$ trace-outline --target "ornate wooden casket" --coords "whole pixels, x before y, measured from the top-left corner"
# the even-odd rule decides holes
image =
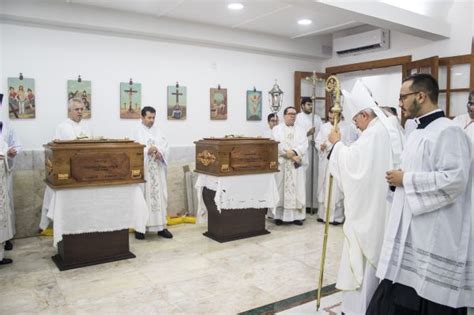
[[[232,138],[207,138],[194,142],[196,145],[196,172],[217,176],[223,176],[277,172],[278,170],[278,142],[265,138],[237,137]]]
[[[104,140],[75,140],[67,141],[55,140],[45,145],[45,182],[52,188],[63,188],[93,186],[101,186],[119,184],[141,183],[144,182],[144,154],[143,150],[144,146],[131,140],[117,140],[108,139]]]

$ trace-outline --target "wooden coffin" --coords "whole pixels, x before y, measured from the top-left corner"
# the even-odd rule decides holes
[[[265,138],[259,138],[241,137],[239,138],[207,138],[194,142],[196,145],[196,153],[195,158],[196,168],[196,172],[217,176],[223,176],[277,172],[278,170],[278,142]]]
[[[130,140],[115,140],[107,139],[105,140],[75,140],[67,141],[55,140],[45,145],[45,182],[51,187],[56,189],[61,188],[96,186],[104,186],[117,184],[144,183],[144,157],[143,148],[145,146]]]

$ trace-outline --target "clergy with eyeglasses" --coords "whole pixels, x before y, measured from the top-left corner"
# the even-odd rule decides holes
[[[386,171],[387,184],[396,187],[385,231],[384,239],[377,270],[377,276],[381,281],[370,303],[367,314],[466,314],[466,307],[474,307],[474,222],[471,196],[472,192],[472,148],[469,138],[457,124],[446,117],[437,104],[439,92],[439,87],[435,78],[428,74],[414,74],[404,80],[400,90],[400,107],[405,118],[415,119],[417,127],[408,137],[399,167]]]

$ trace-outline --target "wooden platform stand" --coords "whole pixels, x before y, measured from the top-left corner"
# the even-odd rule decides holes
[[[78,234],[68,235],[63,235],[63,240],[58,243],[58,254],[52,257],[52,259],[60,271],[99,264],[136,257],[129,249],[129,233],[127,228],[122,230],[109,232],[98,232]]]
[[[216,192],[205,187],[204,187],[202,192],[203,196],[203,200],[206,206],[208,213],[208,231],[202,234],[220,243],[262,235],[271,233],[265,229],[265,216],[267,212],[267,208],[263,208],[257,209],[253,208],[241,209],[223,209],[219,212],[215,203],[214,199]]]

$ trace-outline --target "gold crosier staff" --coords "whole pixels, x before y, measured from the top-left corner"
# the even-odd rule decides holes
[[[324,235],[322,253],[320,263],[320,269],[318,285],[317,298],[317,311],[319,310],[321,297],[321,291],[323,282],[324,268],[326,253],[328,236],[329,222],[329,216],[330,212],[332,191],[333,183],[333,177],[331,174],[329,178],[328,196],[328,200],[326,208],[325,216],[325,220]],[[340,103],[340,84],[338,79],[334,75],[327,78],[326,83],[326,91],[331,94],[335,95],[335,103],[331,110],[334,115],[334,125],[333,129],[337,131],[338,127],[339,117],[342,110]]]

